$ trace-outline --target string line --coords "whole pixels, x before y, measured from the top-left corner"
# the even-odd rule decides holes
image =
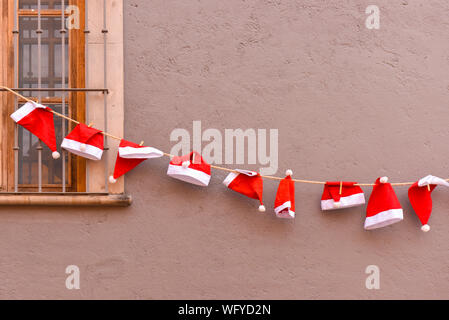
[[[327,183],[324,181],[319,181],[299,179],[292,179],[294,182],[308,184],[318,184],[323,185]],[[17,96],[29,102],[37,102],[22,95],[8,87],[0,86],[0,87]],[[55,115],[77,124],[81,123],[73,119],[55,111],[51,109],[50,111]],[[212,168],[223,171],[232,172],[238,172],[235,170],[231,169],[214,165],[211,165],[211,169]],[[411,185],[415,182],[401,182],[397,183],[391,183],[392,186],[406,186]],[[271,176],[265,175],[261,175],[262,178],[274,180],[282,180],[282,177]],[[102,131],[102,134],[109,137],[120,141],[122,138],[116,136]],[[355,186],[373,186],[376,184],[370,183],[356,183]],[[174,157],[174,155],[164,152],[163,155],[170,158]],[[449,178],[444,180],[449,181]]]

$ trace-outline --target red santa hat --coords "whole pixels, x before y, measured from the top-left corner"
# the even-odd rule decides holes
[[[135,143],[122,139],[120,142],[116,161],[113,175],[109,176],[109,182],[114,184],[117,180],[116,179],[129,171],[133,169],[142,162],[148,159],[153,158],[158,158],[163,156],[163,152],[155,148],[139,145]]]
[[[286,176],[280,183],[276,195],[274,208],[277,218],[287,218],[291,219],[295,218],[295,187],[294,182],[291,177],[292,173],[291,169],[286,171]]]
[[[198,152],[194,151],[189,154],[180,157],[174,156],[168,166],[167,175],[180,180],[197,185],[202,186],[208,186],[211,176],[211,168],[209,164],[205,162],[201,155]]]
[[[100,160],[102,156],[104,147],[104,137],[100,130],[90,127],[82,123],[80,123],[64,138],[61,147],[77,155],[93,160]]]
[[[365,199],[364,194],[360,186],[355,185],[357,182],[347,182],[341,181],[339,182],[326,182],[323,192],[321,200],[321,206],[322,210],[329,210],[352,207],[365,204]]]
[[[258,199],[260,202],[259,211],[263,213],[266,209],[262,202],[263,192],[263,180],[259,173],[252,171],[247,170],[235,169],[235,172],[230,172],[223,182],[228,188],[244,195],[253,199]]]
[[[373,188],[369,201],[368,201],[366,218],[364,228],[368,230],[379,228],[390,225],[403,220],[403,211],[399,201],[387,177],[383,177],[377,179]]]
[[[425,232],[430,231],[430,226],[427,224],[431,214],[432,208],[432,203],[431,192],[435,189],[437,185],[443,185],[448,187],[449,183],[445,180],[431,175],[429,175],[416,182],[409,188],[408,192],[408,196],[411,204],[414,210],[422,224],[421,230]]]
[[[52,152],[52,158],[57,159],[61,156],[57,150],[54,123],[52,109],[37,103],[30,101],[25,104],[11,115],[11,118],[17,123],[29,131],[36,136],[49,147]]]

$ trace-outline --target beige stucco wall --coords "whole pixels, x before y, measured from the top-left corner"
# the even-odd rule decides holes
[[[388,175],[392,181],[414,180],[430,173],[438,176],[449,177],[447,134],[449,86],[448,79],[449,58],[448,25],[449,5],[445,0],[415,1],[311,1],[212,0],[206,1],[124,0],[125,93],[125,134],[130,140],[141,141],[168,151],[173,146],[168,137],[175,127],[191,130],[192,120],[201,120],[204,128],[244,128],[279,129],[279,175],[291,167],[296,177],[324,180],[353,180],[372,183],[380,175]],[[135,200],[130,208],[79,209],[75,208],[2,208],[0,216],[0,298],[260,298],[264,299],[337,298],[449,298],[449,191],[439,187],[433,194],[434,206],[430,232],[424,234],[407,200],[406,187],[395,189],[405,211],[405,221],[389,227],[369,232],[363,230],[365,207],[324,213],[319,210],[320,186],[297,184],[296,189],[297,218],[292,222],[275,218],[272,209],[277,183],[267,180],[264,192],[267,214],[257,213],[257,204],[225,189],[221,182],[226,174],[214,171],[209,188],[193,187],[165,176],[167,158],[148,161],[126,176],[125,189]],[[376,3],[382,9],[380,30],[365,29],[365,7]],[[79,265],[81,272],[81,290],[65,289],[65,267],[70,264]],[[380,268],[381,290],[366,290],[365,267],[376,264]],[[364,188],[368,197],[371,190]]]

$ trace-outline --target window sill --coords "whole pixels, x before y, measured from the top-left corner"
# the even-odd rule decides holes
[[[100,206],[123,207],[131,205],[132,200],[131,196],[124,194],[103,194],[81,193],[22,193],[0,193],[0,206],[80,206]]]

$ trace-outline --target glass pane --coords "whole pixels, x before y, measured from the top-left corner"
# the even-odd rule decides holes
[[[41,0],[41,9],[61,9],[61,0]],[[38,0],[19,0],[19,9],[37,9],[38,5]],[[64,0],[64,6],[68,6],[68,0]]]
[[[41,17],[41,27],[43,31],[41,35],[41,88],[62,88],[62,68],[64,63],[66,72],[64,82],[68,87],[68,36],[65,37],[65,54],[62,58],[61,27],[61,17]],[[36,31],[38,24],[37,17],[24,17],[19,17],[19,87],[30,88],[38,88],[38,39]],[[38,185],[38,172],[39,168],[38,159],[39,140],[25,129],[19,126],[19,185]],[[62,185],[62,159],[54,160],[51,155],[51,150],[42,142],[42,185]],[[42,97],[69,97],[64,92],[23,92],[27,96]],[[58,150],[63,138],[62,127],[62,121],[67,121],[58,117],[54,117],[55,130]],[[69,160],[66,156],[65,163],[66,183],[68,187],[69,178],[68,174]],[[53,8],[57,1],[41,1],[48,7]],[[57,112],[62,112],[62,105],[48,105]],[[22,5],[36,3],[36,1],[22,1]],[[67,103],[65,108],[68,115],[68,108]]]
[[[20,148],[19,153],[19,184],[23,185],[27,185],[31,184],[38,185],[38,138],[33,135],[27,130],[19,126],[18,137],[19,135],[19,144]],[[42,184],[62,184],[62,156],[59,160],[54,160],[51,155],[51,151],[46,145],[42,143]],[[54,117],[55,130],[57,147],[59,152],[62,153],[59,147],[63,139],[62,128],[62,121],[67,121],[58,117]],[[62,111],[62,105],[48,105],[54,110],[61,113]],[[68,185],[68,156],[65,160],[66,176],[66,185]],[[66,115],[68,112],[68,106],[65,105]]]
[[[62,85],[62,63],[65,63],[65,77],[64,81],[67,87],[68,79],[68,37],[65,37],[65,50],[64,59],[62,56],[62,50],[61,35],[59,31],[61,28],[61,17],[41,17],[41,24],[43,32],[41,39],[41,86],[44,88],[60,88]],[[37,17],[19,17],[19,87],[28,88],[36,88],[38,85],[38,41],[36,32],[37,26]],[[40,97],[62,97],[63,92],[42,92]],[[25,93],[35,97],[39,96],[38,92]]]

